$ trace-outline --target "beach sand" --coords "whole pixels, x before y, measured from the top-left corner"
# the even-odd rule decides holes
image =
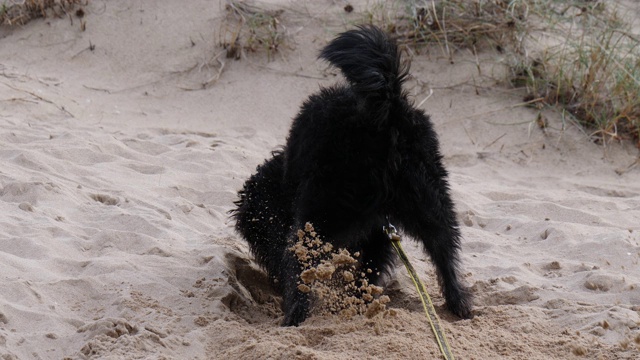
[[[415,291],[401,263],[385,292],[391,298],[387,311],[373,317],[356,316],[348,321],[334,315],[312,316],[299,327],[281,328],[280,300],[238,236],[227,213],[244,181],[272,150],[283,144],[291,121],[306,96],[341,79],[335,70],[314,59],[319,49],[364,9],[359,4],[351,14],[344,13],[344,2],[270,1],[283,9],[290,45],[269,57],[265,52],[251,53],[239,61],[227,59],[219,43],[225,3],[209,0],[136,2],[113,0],[89,2],[85,8],[86,31],[77,17],[36,19],[21,27],[0,27],[0,359],[110,358],[115,359],[438,359],[438,349]],[[638,359],[640,352],[640,166],[628,168],[639,156],[631,142],[593,143],[583,131],[554,111],[542,111],[550,125],[544,132],[534,124],[539,111],[521,106],[522,95],[479,77],[474,57],[463,50],[451,65],[438,48],[415,55],[407,91],[431,117],[439,134],[463,236],[462,261],[464,280],[475,292],[475,319],[461,321],[445,311],[430,261],[410,238],[403,243],[432,296],[457,359]],[[483,54],[480,59],[486,71],[500,71],[492,64],[496,54]]]

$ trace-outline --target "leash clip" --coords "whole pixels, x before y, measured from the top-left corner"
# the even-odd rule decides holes
[[[390,223],[388,216],[387,219],[387,225],[383,226],[383,230],[385,233],[389,238],[389,240],[394,241],[400,241],[401,239],[400,235],[398,235],[396,227]]]

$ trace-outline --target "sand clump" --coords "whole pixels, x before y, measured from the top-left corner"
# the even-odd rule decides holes
[[[364,268],[359,261],[360,253],[356,252],[352,254],[349,250],[342,248],[334,248],[331,243],[324,242],[311,224],[306,222],[304,229],[298,230],[298,240],[290,249],[296,256],[302,267],[298,289],[302,292],[311,294],[313,307],[312,312],[317,315],[338,314],[344,318],[350,318],[357,315],[364,315],[369,318],[386,311],[386,305],[391,299],[386,295],[382,295],[384,288],[368,283],[367,273],[371,273],[372,269]]]

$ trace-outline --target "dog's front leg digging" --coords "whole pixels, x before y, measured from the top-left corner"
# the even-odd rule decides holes
[[[300,291],[298,287],[300,280],[301,266],[298,260],[292,250],[288,248],[283,255],[283,266],[281,270],[279,280],[282,284],[283,302],[282,306],[284,313],[284,319],[281,326],[298,326],[307,318],[310,305],[310,300],[308,294]],[[295,244],[295,241],[290,242]]]

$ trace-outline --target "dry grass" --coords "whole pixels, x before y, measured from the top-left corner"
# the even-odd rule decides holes
[[[524,101],[538,107],[557,106],[591,131],[593,138],[599,141],[624,138],[633,140],[640,148],[640,40],[610,2],[587,0],[453,0],[431,1],[408,0],[403,2],[377,2],[371,5],[365,16],[364,22],[376,24],[395,34],[401,43],[415,49],[425,44],[438,46],[451,62],[459,49],[466,48],[476,52],[491,49],[498,52],[508,68],[508,83],[525,91]]]
[[[366,14],[365,22],[375,24],[396,35],[401,44],[415,48],[424,45],[436,44],[441,47],[444,53],[452,60],[455,52],[462,48],[468,48],[476,50],[492,47],[500,51],[506,47],[519,47],[525,22],[526,8],[520,5],[510,5],[505,1],[421,1],[412,0],[404,2],[380,2],[372,6]]]
[[[591,136],[604,143],[609,138],[619,139],[624,138],[632,139],[640,148],[640,42],[614,9],[609,8],[601,3],[595,3],[590,6],[567,8],[564,12],[540,13],[540,17],[558,21],[556,26],[550,34],[555,36],[551,39],[552,45],[545,46],[542,50],[530,52],[531,56],[518,57],[512,67],[512,84],[525,87],[527,93],[527,100],[538,100],[541,105],[558,105],[588,128],[594,129]]]
[[[253,2],[249,3],[245,1],[235,0],[227,0],[225,5],[226,15],[221,27],[219,43],[227,50],[227,58],[232,58],[239,59],[248,52],[256,52],[261,50],[265,50],[269,59],[271,59],[273,53],[277,52],[285,42],[286,36],[286,29],[281,22],[281,17],[284,12],[282,9],[268,9],[268,6]]]
[[[42,17],[63,17],[70,13],[78,5],[86,5],[86,1],[80,0],[1,0],[0,11],[0,25],[24,25],[32,19]]]
[[[640,36],[634,33],[610,2],[598,0],[423,0],[383,1],[371,2],[362,21],[380,26],[395,35],[400,43],[411,49],[418,49],[424,45],[436,45],[452,62],[459,49],[470,49],[475,53],[489,49],[499,52],[508,70],[509,78],[507,83],[525,92],[524,101],[538,107],[556,106],[587,128],[594,139],[605,143],[610,139],[630,138],[640,148]],[[226,57],[238,59],[249,53],[265,51],[269,59],[287,43],[287,28],[282,24],[283,9],[274,9],[265,4],[240,0],[225,0],[226,14],[220,30],[219,42],[226,50]],[[10,25],[23,24],[34,18],[67,16],[76,6],[86,4],[86,0],[1,0],[0,24]]]
[[[537,107],[556,107],[582,125],[595,140],[605,143],[610,139],[631,139],[640,148],[640,41],[610,2],[595,0],[422,0],[387,1],[371,1],[360,22],[375,24],[395,35],[399,43],[412,51],[416,51],[426,45],[438,47],[452,63],[460,49],[469,49],[474,53],[490,50],[498,53],[509,74],[506,83],[523,91],[523,101]],[[272,10],[266,5],[238,0],[227,0],[220,43],[227,49],[227,56],[236,59],[249,52],[266,51],[270,59],[286,42],[286,30],[281,21],[284,10]]]

